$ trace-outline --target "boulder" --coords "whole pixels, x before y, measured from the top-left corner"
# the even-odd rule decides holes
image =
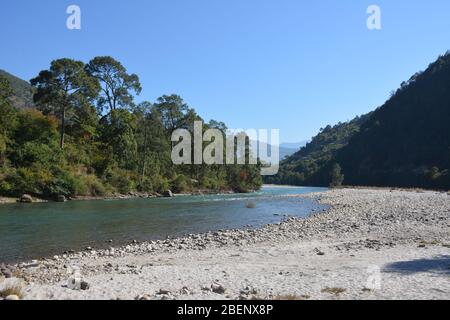
[[[12,278],[13,276],[12,272],[8,269],[4,269],[6,270],[2,270],[0,273],[1,275],[2,273],[4,277],[8,279],[8,278]]]
[[[171,190],[167,190],[164,194],[164,198],[165,197],[171,198],[174,197],[174,196]]]
[[[26,194],[25,194],[21,196],[19,200],[20,203],[32,203],[33,201],[32,197],[30,195]]]
[[[6,297],[5,300],[10,301],[16,300],[20,300],[20,298],[16,295],[10,295]]]
[[[59,202],[66,202],[67,200],[65,196],[63,195],[58,195],[56,201]]]

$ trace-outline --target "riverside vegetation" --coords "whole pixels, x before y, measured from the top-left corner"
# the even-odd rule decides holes
[[[126,194],[131,192],[160,193],[171,191],[180,193],[203,190],[246,192],[261,188],[260,165],[192,165],[174,166],[171,160],[171,135],[174,130],[182,128],[192,131],[193,122],[204,120],[177,95],[163,95],[154,103],[146,101],[136,104],[133,98],[142,91],[138,75],[128,73],[123,65],[111,57],[97,57],[86,63],[69,59],[60,59],[52,62],[49,69],[41,71],[31,82],[32,86],[4,72],[0,73],[0,195],[14,197],[26,194],[49,199],[78,196],[103,196],[117,193]],[[212,120],[202,127],[205,131],[211,128],[227,130],[225,123]]]

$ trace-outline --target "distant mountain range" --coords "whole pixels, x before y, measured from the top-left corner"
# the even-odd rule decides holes
[[[304,142],[292,143],[281,143],[280,146],[280,160],[282,160],[289,156],[290,156],[297,152],[300,148],[304,147],[307,143],[307,141],[302,141]]]
[[[0,69],[0,76],[2,76],[8,80],[14,92],[14,96],[10,99],[15,107],[21,109],[25,109],[34,108],[33,99],[33,90],[31,86],[28,82],[21,79],[5,71]]]
[[[302,149],[286,159],[281,164],[280,172],[277,176],[265,178],[267,183],[328,186],[332,178],[332,173],[337,166],[341,169],[345,184],[352,185],[415,187],[450,189],[450,53],[441,56],[424,71],[415,74],[399,88],[385,104],[373,112],[345,123],[340,123],[333,127],[327,126]]]

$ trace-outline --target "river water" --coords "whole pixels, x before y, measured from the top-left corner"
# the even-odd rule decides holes
[[[80,250],[88,246],[97,247],[107,247],[107,240],[112,240],[115,246],[134,240],[140,241],[162,239],[168,236],[178,236],[194,233],[202,233],[221,229],[254,228],[281,221],[285,216],[306,217],[314,210],[325,208],[309,200],[291,196],[325,190],[321,188],[297,187],[280,187],[264,186],[259,192],[250,194],[213,195],[197,196],[181,196],[173,198],[83,201],[73,201],[62,203],[9,204],[0,206],[0,262],[14,262],[51,256],[70,250]],[[253,204],[255,208],[247,208],[249,204]]]

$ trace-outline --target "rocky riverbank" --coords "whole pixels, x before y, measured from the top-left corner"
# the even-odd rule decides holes
[[[21,281],[24,299],[245,299],[254,298],[271,299],[275,298],[292,299],[429,299],[450,299],[450,195],[438,192],[358,189],[340,189],[306,196],[331,206],[327,212],[318,212],[306,219],[289,218],[278,224],[270,225],[258,230],[231,230],[137,244],[103,250],[88,247],[84,252],[70,253],[44,260],[2,267],[2,274],[8,276],[8,283]]]
[[[18,198],[8,197],[0,197],[0,204],[27,203],[57,202],[76,201],[83,201],[106,200],[122,200],[142,198],[144,199],[151,198],[170,198],[178,196],[201,195],[235,194],[232,190],[212,190],[200,189],[191,192],[181,193],[173,193],[170,189],[163,193],[151,192],[153,193],[141,192],[131,192],[124,194],[118,193],[102,196],[77,196],[71,197],[59,196],[52,199],[44,199],[25,194]]]

